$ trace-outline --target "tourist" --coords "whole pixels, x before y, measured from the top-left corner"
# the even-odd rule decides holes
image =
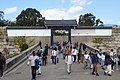
[[[41,75],[41,60],[40,51],[38,49],[37,54],[38,58],[39,56],[38,60],[39,60],[37,64],[38,65],[38,69],[36,71],[38,75]]]
[[[101,56],[101,66],[103,70],[105,67],[105,54],[107,53],[103,52]]]
[[[40,40],[39,42],[39,46],[41,47],[41,43],[42,44]]]
[[[101,48],[98,54],[97,53],[99,63],[101,66],[101,61],[102,63],[101,59],[102,60],[101,58],[102,54],[102,50]]]
[[[74,62],[75,62],[77,57],[78,51],[75,46],[72,50],[72,55],[74,58]]]
[[[1,51],[0,54],[0,77],[4,76],[3,75],[3,69],[6,63],[6,60]]]
[[[114,59],[115,65],[114,65],[116,70],[120,70],[118,68],[118,62],[119,60],[118,55],[115,51],[114,54]]]
[[[65,62],[67,65],[67,71],[69,75],[71,72],[71,66],[73,62],[73,56],[70,54],[68,54],[65,58]]]
[[[52,51],[51,55],[52,63],[52,64],[56,64],[57,58],[57,53],[58,55],[57,50],[57,48],[55,47]]]
[[[87,51],[85,51],[84,58],[84,69],[87,69],[88,64],[90,60],[90,56]]]
[[[65,55],[66,56],[70,54],[71,54],[71,50],[70,50],[69,46],[66,46]]]
[[[47,62],[48,56],[48,51],[49,47],[47,43],[45,46],[45,50],[44,51],[46,54],[46,65],[48,61]]]
[[[98,51],[96,49],[95,52],[93,54],[92,58],[93,70],[92,75],[100,76],[99,75],[97,71],[98,58],[97,53],[98,55]]]
[[[46,66],[47,62],[47,57],[48,53],[46,47],[42,55],[42,65],[45,66]]]
[[[93,67],[92,60],[93,52],[91,50],[89,53],[90,59],[90,63],[89,68],[92,69]]]
[[[80,59],[81,55],[82,52],[80,46],[79,48],[78,53],[77,57],[78,56],[77,60],[78,62],[79,63],[80,63]]]
[[[113,49],[111,49],[110,54],[111,60],[112,58],[112,63],[111,68],[112,66],[112,71],[114,71],[114,54]]]
[[[32,76],[32,80],[36,80],[36,71],[35,60],[39,58],[38,55],[37,57],[35,51],[33,51],[31,56],[29,57],[27,65],[28,63],[28,66],[31,65],[31,70]]]
[[[108,74],[108,76],[112,76],[111,73],[112,70],[111,69],[112,62],[113,62],[109,54],[106,54],[105,59],[105,64],[107,68],[105,69],[104,74],[104,75]]]

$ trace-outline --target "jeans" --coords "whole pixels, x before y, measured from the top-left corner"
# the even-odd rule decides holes
[[[32,75],[32,79],[36,79],[36,67],[35,66],[31,66]]]
[[[56,64],[56,56],[53,56],[52,60],[52,64]]]

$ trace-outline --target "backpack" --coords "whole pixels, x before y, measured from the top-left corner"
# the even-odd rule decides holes
[[[35,59],[35,65],[37,71],[39,69],[40,61],[39,59]]]
[[[43,49],[40,49],[40,53],[39,57],[41,57],[43,53]]]

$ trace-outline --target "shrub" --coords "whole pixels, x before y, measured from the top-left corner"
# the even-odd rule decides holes
[[[27,49],[28,49],[28,44],[25,43],[20,46],[21,51],[23,51]]]

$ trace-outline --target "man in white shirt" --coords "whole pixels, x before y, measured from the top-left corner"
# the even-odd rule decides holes
[[[113,72],[114,64],[114,57],[113,59],[114,56],[113,49],[111,49],[110,54],[111,60],[112,58],[112,63],[111,68],[112,66],[112,70]]]
[[[78,55],[78,51],[75,46],[72,50],[72,54],[74,58],[74,63],[76,61],[77,53]]]
[[[54,48],[52,51],[51,55],[52,59],[51,57],[52,61],[52,64],[56,64],[56,60],[58,52],[57,53],[57,48]]]
[[[39,58],[38,55],[37,57],[35,51],[33,51],[31,56],[30,56],[27,64],[30,65],[31,65],[32,76],[32,80],[36,80],[36,71],[35,60]]]

